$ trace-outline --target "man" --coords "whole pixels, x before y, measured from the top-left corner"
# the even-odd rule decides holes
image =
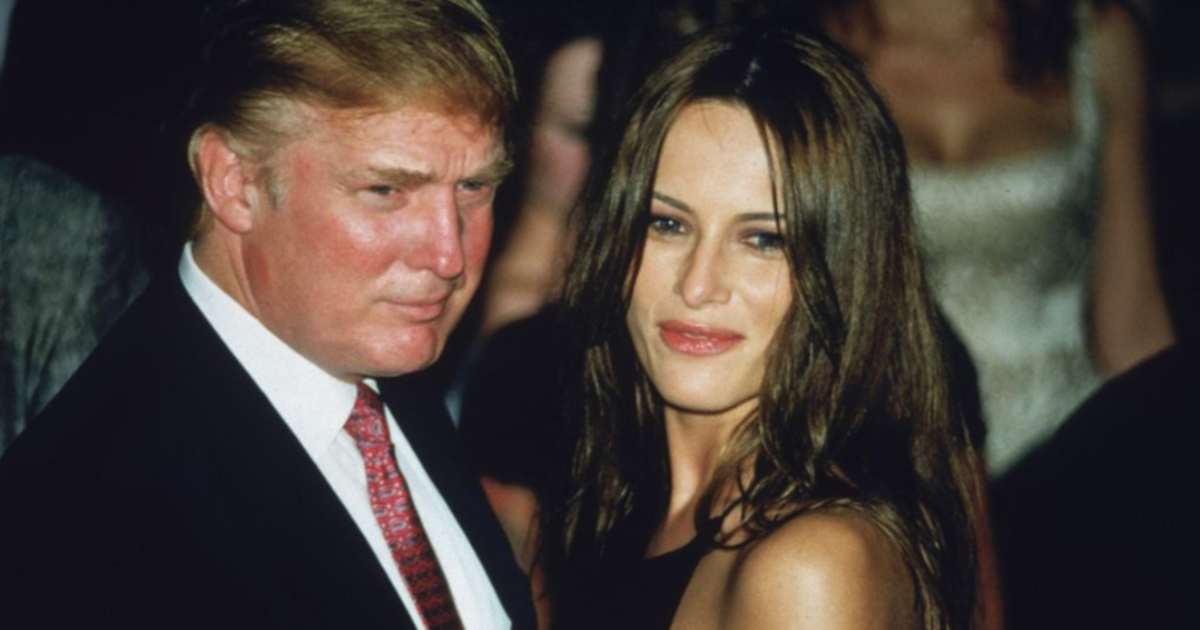
[[[121,627],[507,628],[533,625],[528,589],[472,474],[466,468],[437,395],[414,374],[434,362],[478,283],[490,236],[492,194],[508,168],[501,129],[514,96],[512,70],[486,15],[474,0],[239,0],[220,9],[194,106],[197,115],[188,158],[204,200],[194,239],[183,249],[178,275],[152,285],[0,463],[0,545],[0,623],[8,627],[67,627],[98,622]]]

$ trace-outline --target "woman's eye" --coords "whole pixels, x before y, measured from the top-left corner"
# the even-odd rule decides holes
[[[678,220],[670,217],[662,216],[652,216],[648,226],[650,231],[660,234],[677,234],[684,232],[684,225]]]
[[[771,252],[782,250],[784,244],[783,238],[780,234],[772,232],[756,232],[749,235],[746,240],[749,245],[757,250]]]

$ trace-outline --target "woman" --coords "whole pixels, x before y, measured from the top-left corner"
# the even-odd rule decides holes
[[[804,8],[823,15],[830,32],[865,62],[868,74],[884,94],[903,134],[910,158],[917,219],[938,303],[966,346],[976,367],[988,431],[986,454],[989,472],[999,478],[1046,438],[1106,376],[1118,374],[1169,345],[1175,338],[1158,276],[1148,182],[1145,53],[1138,29],[1128,10],[1114,0],[824,0]]]
[[[516,112],[517,146],[521,147],[514,185],[501,194],[509,216],[498,217],[497,247],[483,291],[480,337],[486,337],[511,322],[528,317],[556,299],[568,256],[567,214],[582,190],[590,163],[589,132],[592,126],[597,78],[603,51],[601,40],[612,11],[611,2],[505,1],[495,3],[505,25],[520,84],[520,94],[532,97]]]
[[[768,27],[729,27],[695,38],[655,73],[637,96],[619,144],[602,163],[584,200],[579,243],[564,288],[564,312],[579,363],[568,370],[576,442],[569,473],[541,510],[541,563],[558,627],[624,628],[956,628],[970,626],[974,585],[971,498],[978,488],[973,453],[950,397],[937,327],[916,249],[902,141],[879,99],[848,57],[816,39]]]

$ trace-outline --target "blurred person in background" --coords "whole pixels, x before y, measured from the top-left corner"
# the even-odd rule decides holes
[[[548,3],[497,3],[517,69],[523,102],[514,121],[519,151],[513,182],[501,193],[495,252],[482,292],[483,302],[480,335],[485,337],[508,323],[529,316],[556,299],[573,238],[567,227],[567,216],[581,190],[591,163],[590,136],[593,124],[597,76],[602,60],[604,27],[618,8],[601,2]]]
[[[1128,9],[1116,2],[1017,0],[865,0],[817,3],[826,29],[858,55],[896,116],[913,166],[913,189],[924,246],[940,306],[963,341],[976,368],[987,430],[986,457],[991,476],[1000,476],[1055,429],[1106,376],[1121,372],[1168,346],[1175,337],[1158,276],[1149,181],[1146,55],[1138,25]]]
[[[511,537],[526,529],[532,514],[529,489],[540,486],[558,444],[557,362],[552,329],[553,311],[574,238],[568,219],[591,165],[598,76],[608,27],[624,19],[625,3],[571,2],[493,2],[514,59],[522,100],[514,117],[517,152],[512,180],[498,193],[495,253],[480,291],[476,332],[447,397],[450,408],[458,416],[460,432],[483,476],[484,485]]]
[[[42,410],[100,341],[107,330],[145,286],[149,277],[134,224],[112,203],[55,168],[23,155],[4,155],[0,157],[0,454],[13,442],[29,420]]]
[[[0,0],[0,74],[2,74],[7,47],[9,24],[13,8],[16,0]]]

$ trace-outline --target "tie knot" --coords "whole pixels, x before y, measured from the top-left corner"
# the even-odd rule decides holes
[[[376,393],[368,386],[360,381],[357,385],[357,395],[353,409],[346,423],[346,429],[360,447],[368,445],[390,445],[390,438],[386,424],[382,401]]]

